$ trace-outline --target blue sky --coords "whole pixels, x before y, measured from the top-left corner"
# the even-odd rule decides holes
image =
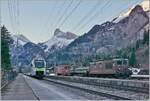
[[[1,4],[0,6],[1,8],[1,20],[2,24],[4,24],[11,33],[16,34],[22,34],[28,38],[30,40],[35,43],[47,41],[49,39],[53,36],[55,29],[59,27],[62,31],[66,32],[67,31],[72,32],[78,35],[81,35],[87,32],[96,24],[100,24],[108,20],[111,20],[122,12],[126,11],[131,7],[143,1],[144,0],[0,0]]]

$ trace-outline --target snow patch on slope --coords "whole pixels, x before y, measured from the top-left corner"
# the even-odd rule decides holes
[[[130,15],[128,14],[130,14],[132,10],[136,5],[135,5],[131,7],[126,11],[128,12],[125,12],[121,13],[115,21],[116,23],[128,16]],[[143,2],[139,4],[143,9],[145,11],[149,11],[149,0],[144,0]]]
[[[149,0],[144,0],[140,5],[142,6],[144,11],[149,11]]]
[[[47,47],[45,51],[47,51],[53,47],[54,46],[59,49],[64,47],[71,43],[74,39],[68,39],[70,40],[63,38],[59,38],[55,36],[53,37],[44,44],[48,46]]]
[[[67,46],[68,45],[77,38],[77,35],[74,34],[70,32],[64,32],[59,29],[56,29],[54,33],[54,36],[50,39],[42,44],[47,47],[45,48],[47,49],[44,49],[45,52],[58,50],[63,48]]]
[[[12,39],[13,39],[15,44],[17,44],[17,40],[18,42],[18,44],[23,46],[24,45],[29,42],[31,41],[29,40],[24,36],[22,35],[11,35]]]

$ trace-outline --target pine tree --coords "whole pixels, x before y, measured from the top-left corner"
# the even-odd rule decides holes
[[[135,66],[136,64],[136,60],[135,49],[133,49],[129,58],[129,65],[131,66]]]
[[[136,42],[136,49],[138,49],[140,45],[140,43],[138,39]]]
[[[148,46],[149,42],[149,29],[146,33],[146,30],[144,33],[143,44],[147,44]]]
[[[9,33],[5,26],[2,26],[1,29],[1,57],[2,69],[8,70],[11,69],[10,55],[9,52],[9,43],[13,42],[12,41],[10,38]]]

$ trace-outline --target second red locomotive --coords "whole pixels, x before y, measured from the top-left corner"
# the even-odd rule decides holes
[[[68,65],[60,65],[56,67],[55,70],[56,75],[61,75],[65,76],[70,75],[70,66]]]

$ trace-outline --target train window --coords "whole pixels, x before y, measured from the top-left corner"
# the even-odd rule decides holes
[[[44,61],[35,61],[35,67],[39,68],[43,68],[44,66]]]
[[[112,63],[106,63],[105,65],[106,69],[112,69],[113,66]]]
[[[126,60],[124,60],[123,63],[123,65],[128,65],[128,61]]]
[[[120,60],[118,60],[117,63],[117,65],[122,65],[122,61]]]
[[[102,65],[102,63],[98,63],[98,65]]]
[[[68,69],[70,67],[66,66],[65,65],[64,69]]]

